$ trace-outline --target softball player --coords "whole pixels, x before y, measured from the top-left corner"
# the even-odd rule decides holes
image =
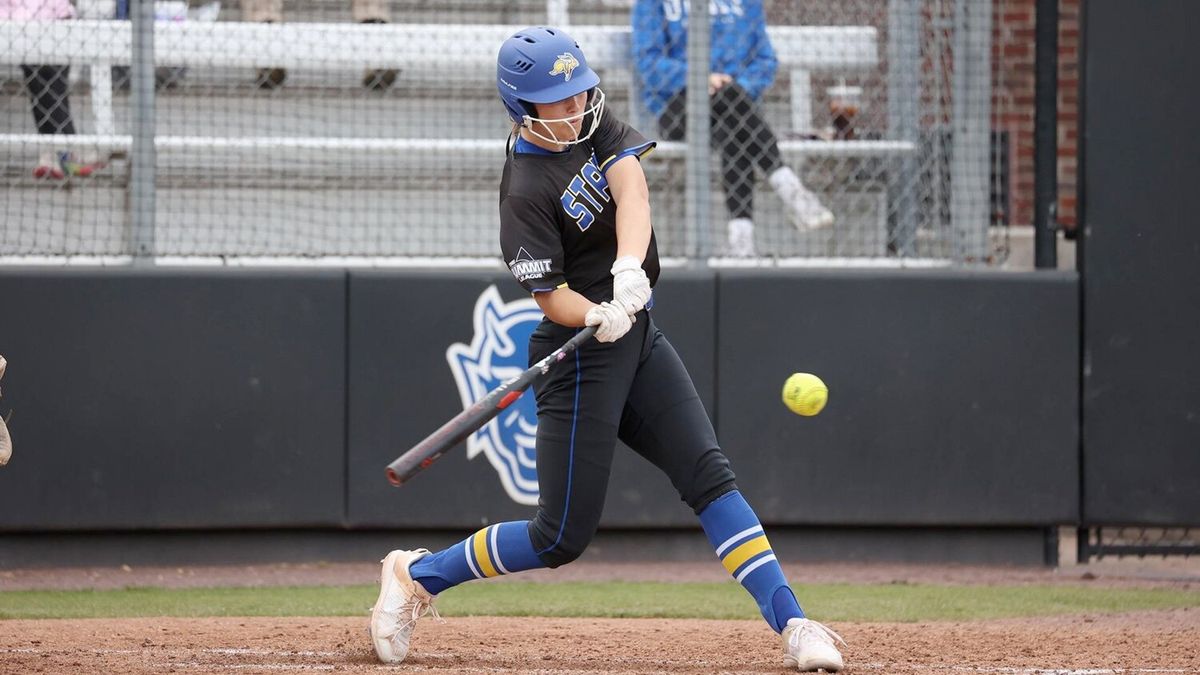
[[[839,670],[843,663],[832,631],[804,616],[754,512],[740,494],[701,401],[679,357],[647,310],[660,270],[645,179],[639,159],[655,144],[605,111],[598,78],[575,41],[560,29],[537,27],[520,31],[503,43],[498,56],[497,89],[514,126],[500,187],[501,249],[516,280],[533,295],[546,317],[529,338],[529,363],[540,360],[586,325],[597,325],[596,336],[548,374],[536,388],[538,419],[536,455],[540,500],[534,519],[492,525],[441,552],[393,550],[383,561],[381,588],[370,625],[375,651],[384,663],[405,660],[416,620],[431,609],[435,595],[467,580],[570,563],[581,554],[596,531],[602,510],[615,444],[620,439],[668,475],[683,500],[694,510],[724,567],[752,594],[769,625],[782,635],[786,660],[801,670]]]

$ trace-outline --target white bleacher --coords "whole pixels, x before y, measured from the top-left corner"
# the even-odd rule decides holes
[[[222,68],[249,78],[258,67],[286,67],[289,82],[274,92],[193,85],[158,93],[156,245],[170,255],[223,255],[232,250],[245,255],[494,255],[495,189],[507,126],[491,85],[497,47],[515,27],[501,24],[457,24],[251,23],[220,21],[213,23],[157,23],[154,31],[155,66],[189,67],[187,83],[200,83]],[[22,163],[41,150],[70,149],[120,153],[129,150],[127,95],[112,96],[111,65],[129,65],[133,40],[129,21],[78,20],[42,23],[0,22],[0,67],[28,63],[65,63],[89,72],[90,88],[73,96],[81,134],[72,136],[28,134],[28,107],[20,110],[19,126],[0,134],[0,154]],[[915,152],[912,142],[889,140],[824,141],[788,138],[790,132],[807,132],[811,122],[809,74],[862,74],[878,68],[881,49],[876,29],[868,26],[775,26],[768,29],[790,91],[780,100],[780,86],[771,94],[793,126],[777,125],[787,160],[897,157]],[[28,206],[10,205],[0,251],[27,248],[24,237],[37,237],[36,248],[110,255],[128,251],[127,172],[113,168],[101,174],[86,190],[60,190],[26,179],[8,194]],[[632,109],[636,101],[629,27],[624,25],[571,25],[614,104]],[[828,255],[881,255],[886,241],[886,191],[844,193],[832,207],[846,216],[825,249],[817,249]],[[661,143],[646,167],[654,189],[656,223],[664,247],[682,231],[683,207],[679,184],[684,143]],[[387,96],[341,101],[338,89],[295,86],[303,82],[353,82],[365,68],[398,68],[401,79]],[[431,214],[444,213],[452,203],[454,231],[430,233]],[[311,114],[289,118],[264,112],[299,104]],[[762,200],[763,221],[784,221],[773,200]],[[461,125],[418,119],[432,110]],[[713,184],[713,213],[721,213],[721,195]],[[450,138],[459,129],[471,129],[471,138]]]
[[[156,66],[220,68],[284,67],[290,70],[359,71],[365,68],[396,68],[405,73],[440,72],[455,81],[475,75],[483,77],[494,67],[495,49],[512,31],[512,26],[455,24],[271,24],[236,22],[196,23],[159,23],[155,27],[154,49]],[[95,134],[76,136],[69,145],[102,149],[125,149],[131,137],[115,133],[109,66],[129,64],[132,51],[132,29],[128,21],[76,21],[39,23],[0,21],[0,44],[10,45],[0,52],[0,64],[53,63],[89,68],[92,74],[92,103]],[[793,84],[811,72],[855,72],[875,67],[879,61],[876,29],[862,26],[777,26],[768,29],[782,68],[791,71]],[[571,26],[572,35],[585,47],[591,64],[601,71],[632,71],[630,30],[623,26]],[[865,156],[912,151],[910,143],[884,141],[829,143],[818,141],[784,141],[784,153]],[[352,149],[375,143],[377,139],[337,138],[289,139],[258,139],[283,151],[313,149]],[[245,147],[246,139],[198,136],[158,138],[156,142],[165,150],[176,146],[217,151]],[[0,145],[60,146],[63,139],[0,133]],[[444,141],[418,139],[386,139],[380,149],[438,148]],[[807,81],[793,91],[793,120],[803,120],[809,105]],[[661,157],[670,157],[676,152],[665,143]],[[475,148],[472,140],[462,148]]]

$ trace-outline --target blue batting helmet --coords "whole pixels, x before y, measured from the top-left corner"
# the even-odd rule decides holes
[[[502,44],[497,57],[497,85],[500,96],[511,119],[518,124],[525,124],[527,115],[535,115],[531,103],[553,103],[595,88],[599,83],[599,77],[589,66],[577,42],[561,29],[545,27],[529,27],[514,34]]]

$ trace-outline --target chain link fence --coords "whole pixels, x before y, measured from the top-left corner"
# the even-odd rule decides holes
[[[79,256],[234,257],[497,258],[497,189],[509,123],[495,93],[495,53],[504,38],[526,24],[566,25],[602,78],[608,110],[662,143],[645,161],[662,253],[674,257],[917,259],[967,265],[996,259],[989,231],[1002,224],[1005,153],[996,151],[992,130],[1003,113],[992,22],[1004,0],[710,0],[708,17],[691,17],[686,0],[295,0],[158,0],[0,0],[0,95],[0,255],[6,259]],[[688,72],[703,89],[689,98]]]
[[[1079,528],[1077,535],[1078,561],[1087,562],[1093,558],[1116,557],[1176,556],[1187,557],[1200,554],[1200,527],[1147,527],[1143,526],[1109,527]]]

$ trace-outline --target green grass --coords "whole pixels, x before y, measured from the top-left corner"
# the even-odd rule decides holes
[[[807,612],[822,620],[900,622],[981,619],[1191,607],[1200,607],[1200,592],[1169,589],[1120,589],[1071,586],[943,586],[912,584],[863,585],[825,584],[794,587]],[[365,616],[377,593],[373,586],[299,587],[180,589],[139,588],[105,591],[0,591],[0,619],[167,616],[188,617],[231,616]],[[488,615],[576,617],[640,617],[752,619],[758,616],[756,607],[742,588],[734,583],[516,583],[468,584],[445,592],[437,604],[444,616]]]

